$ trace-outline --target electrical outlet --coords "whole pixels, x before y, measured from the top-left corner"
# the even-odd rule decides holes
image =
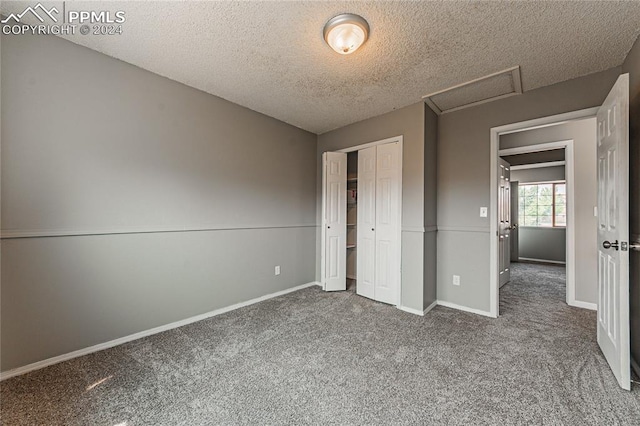
[[[452,281],[453,285],[458,286],[460,286],[460,276],[458,275],[453,275],[453,279]]]
[[[278,274],[279,276],[281,272],[279,264],[278,266],[275,266],[275,273],[276,277]]]
[[[480,207],[480,217],[482,217],[486,218],[488,215],[488,208],[486,207]]]

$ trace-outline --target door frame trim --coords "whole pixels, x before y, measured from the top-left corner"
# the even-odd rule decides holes
[[[320,284],[323,290],[326,291],[326,234],[325,230],[326,224],[325,225],[326,215],[326,173],[327,163],[326,159],[327,157],[324,152],[322,155],[322,176],[321,174],[322,182],[322,191],[321,204],[322,202],[321,211],[321,263],[320,271],[321,273]]]
[[[535,163],[531,164],[519,165],[511,166],[511,171],[525,170],[530,169],[542,168],[562,166],[566,165],[566,161],[552,161],[554,162]]]
[[[402,236],[403,228],[402,224],[403,184],[403,158],[404,154],[403,141],[403,135],[400,135],[359,145],[352,146],[330,152],[348,153],[380,145],[392,143],[398,143],[400,147],[400,152],[399,161],[400,171],[399,178],[400,190],[398,208],[398,216],[400,219],[400,223],[398,227],[398,242],[399,246],[398,255],[398,278],[397,301],[396,305],[398,308],[402,307]],[[321,283],[324,290],[326,285],[323,272],[325,267],[324,243],[325,241],[324,228],[321,234]],[[325,195],[325,169],[323,164],[322,181],[322,220],[324,221],[325,208],[324,203]]]
[[[499,260],[497,236],[498,232],[498,218],[497,214],[498,192],[498,160],[501,152],[516,153],[521,147],[499,151],[499,137],[506,134],[541,128],[556,125],[564,124],[570,121],[595,117],[599,107],[595,107],[564,113],[490,128],[490,249],[489,314],[496,319],[499,315]],[[575,243],[574,196],[573,141],[560,141],[547,144],[531,145],[523,152],[540,151],[560,148],[557,144],[564,144],[565,151],[567,189],[568,194],[567,207],[569,216],[567,226],[567,301],[569,305],[575,306]]]

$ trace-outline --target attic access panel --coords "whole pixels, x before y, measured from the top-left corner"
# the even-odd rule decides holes
[[[431,109],[439,115],[503,98],[522,93],[522,89],[520,71],[520,67],[518,66],[501,71],[464,83],[427,95],[423,97],[424,101],[429,105]]]

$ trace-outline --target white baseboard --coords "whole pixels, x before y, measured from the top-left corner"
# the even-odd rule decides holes
[[[412,308],[407,307],[399,305],[395,306],[400,310],[404,311],[405,312],[420,316],[424,316],[423,311]]]
[[[636,361],[633,356],[630,357],[631,365],[631,366],[636,375],[640,377],[640,366]]]
[[[424,315],[425,315],[434,308],[438,304],[437,300],[424,309],[423,314]]]
[[[396,306],[398,309],[403,311],[409,313],[420,316],[423,316],[431,310],[437,305],[437,301],[434,301],[434,302],[422,311],[416,309],[403,306],[400,305]]]
[[[0,373],[0,381],[16,376],[40,369],[55,364],[126,343],[135,340],[173,329],[222,314],[299,290],[316,285],[321,285],[321,283],[315,281],[287,289],[218,309],[202,314],[133,334],[89,347],[40,361]]]
[[[580,301],[575,300],[573,301],[568,302],[568,305],[575,307],[577,307],[597,311],[597,304],[593,303]]]
[[[471,308],[453,303],[440,300],[437,300],[437,305],[459,310],[471,313],[488,317],[495,318],[490,312],[480,310],[473,308]]]
[[[533,258],[519,257],[518,260],[521,261],[529,262],[548,263],[555,264],[566,265],[566,262],[562,261],[549,260]]]

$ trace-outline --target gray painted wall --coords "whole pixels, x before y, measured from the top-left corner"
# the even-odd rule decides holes
[[[596,135],[596,118],[590,118],[571,122],[561,125],[553,126],[517,133],[509,134],[500,138],[500,148],[510,148],[571,139],[574,139],[574,188],[576,244],[575,296],[577,301],[597,303],[597,219],[593,214],[594,208],[597,204]],[[520,257],[528,257],[521,253]]]
[[[511,173],[511,181],[518,182],[522,184],[530,183],[556,181],[565,179],[565,166],[555,166],[551,167],[543,167],[530,169],[512,170]]]
[[[515,96],[439,116],[438,159],[438,299],[483,311],[489,311],[489,219],[479,217],[479,206],[489,206],[490,190],[490,128],[502,125],[598,106],[602,103],[620,73],[620,67],[534,90]],[[461,275],[461,286],[455,286],[451,284],[453,274]]]
[[[562,228],[523,227],[519,227],[519,258],[530,259],[543,260],[555,262],[566,262],[566,230]]]
[[[2,36],[2,44],[2,204],[2,228],[5,232],[112,232],[211,228],[200,232],[171,232],[15,239],[2,239],[1,334],[3,371],[173,322],[246,300],[314,281],[316,198],[316,136],[276,120],[53,36]],[[274,265],[282,266],[282,275],[274,277]]]
[[[566,262],[566,228],[558,228],[526,227],[520,224],[518,234],[519,257],[524,258],[544,260],[562,262]],[[555,166],[553,167],[545,167],[530,169],[512,170],[511,175],[512,182],[517,182],[521,184],[552,181],[565,179],[565,166]]]
[[[630,188],[630,232],[635,240],[640,241],[640,39],[637,39],[623,65],[622,72],[630,74]],[[631,251],[630,256],[630,316],[631,338],[631,352],[633,360],[640,361],[640,252]]]
[[[321,177],[322,153],[326,151],[334,151],[396,136],[403,135],[402,208],[402,305],[417,310],[423,310],[424,270],[424,234],[422,230],[424,226],[424,199],[425,195],[424,176],[425,105],[421,102],[416,104],[322,134],[318,136],[317,159],[317,198],[318,202],[317,217],[317,254],[316,279],[320,280],[320,233],[321,213]]]
[[[425,133],[424,140],[424,186],[425,190],[424,205],[424,212],[425,216],[424,223],[425,228],[424,247],[424,270],[423,307],[426,308],[436,301],[437,297],[437,127],[438,119],[436,114],[429,108],[425,106],[424,111],[424,129]]]

